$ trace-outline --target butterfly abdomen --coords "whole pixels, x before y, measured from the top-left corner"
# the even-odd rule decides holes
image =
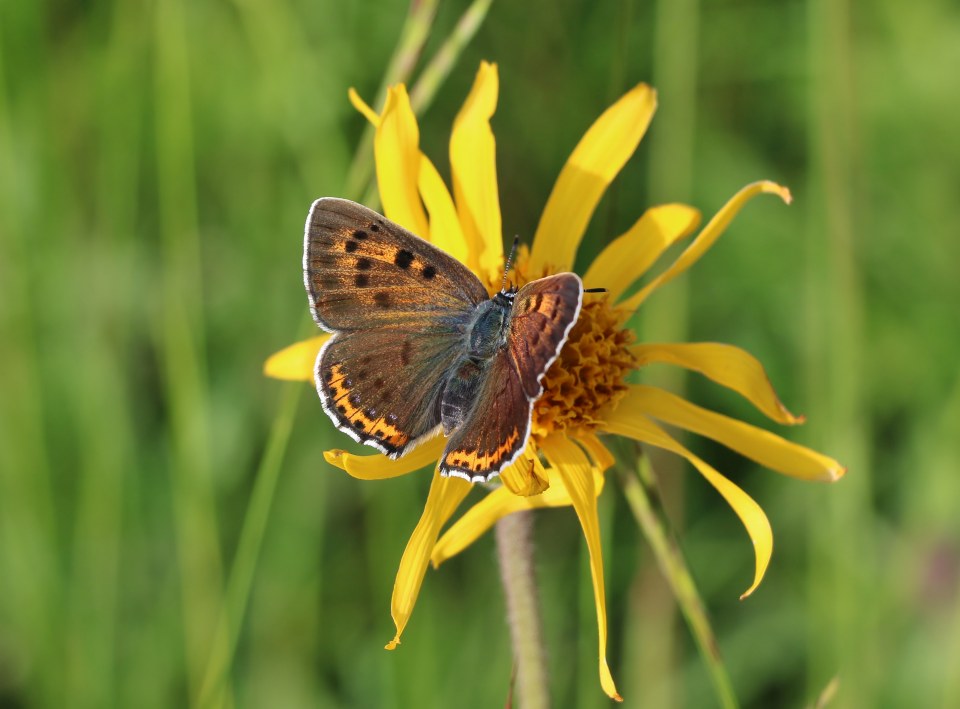
[[[466,357],[454,370],[447,379],[440,400],[440,416],[445,436],[449,435],[465,421],[476,398],[479,385],[481,383],[485,362]]]

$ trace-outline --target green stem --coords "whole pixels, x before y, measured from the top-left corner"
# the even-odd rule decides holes
[[[385,72],[374,103],[374,108],[382,106],[385,100],[388,87],[408,80],[427,40],[436,12],[439,0],[412,0],[401,33],[399,42]],[[375,127],[367,123],[347,175],[346,186],[346,195],[359,199],[365,194],[373,173],[373,143]]]
[[[631,510],[654,553],[660,568],[670,585],[677,602],[687,622],[710,673],[717,699],[725,709],[736,709],[738,704],[729,675],[724,664],[704,606],[678,544],[671,530],[660,502],[655,476],[648,458],[641,454],[637,476],[621,470],[620,476],[626,499]]]
[[[495,530],[498,557],[507,606],[507,614],[516,665],[516,691],[520,709],[544,709],[549,706],[549,691],[536,584],[533,565],[531,536],[533,517],[531,511],[522,511],[503,517],[496,523]]]
[[[264,454],[256,474],[254,487],[245,517],[233,565],[230,572],[225,601],[218,620],[213,646],[201,687],[199,707],[222,706],[226,697],[226,678],[235,653],[239,628],[247,608],[255,570],[266,529],[283,459],[292,429],[296,408],[304,387],[299,381],[284,384],[281,403],[271,429]]]
[[[446,80],[465,46],[472,40],[485,18],[493,0],[474,0],[460,18],[450,34],[421,73],[419,78],[411,91],[411,107],[418,116],[429,106],[438,89]]]

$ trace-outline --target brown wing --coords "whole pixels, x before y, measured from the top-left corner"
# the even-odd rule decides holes
[[[389,327],[419,328],[424,316],[447,317],[465,312],[489,297],[479,279],[460,263],[439,249],[371,210],[348,200],[323,197],[313,203],[306,222],[303,266],[305,284],[312,312],[317,323],[328,331],[342,331]]]
[[[521,454],[529,437],[533,402],[524,392],[520,378],[506,349],[502,349],[493,359],[486,370],[474,404],[464,423],[455,430],[449,438],[440,463],[441,475],[453,475],[475,482],[486,481],[499,473]]]
[[[582,302],[583,287],[580,277],[572,273],[562,273],[530,282],[520,289],[514,300],[508,343],[517,371],[521,378],[524,391],[531,400],[536,400],[543,392],[541,379],[558,355],[570,331],[577,320]]]
[[[374,447],[392,458],[400,457],[424,440],[438,433],[440,420],[438,403],[446,377],[458,357],[462,356],[461,337],[454,331],[432,330],[418,333],[376,330],[337,334],[324,346],[317,360],[315,379],[324,409],[338,428],[359,442]]]

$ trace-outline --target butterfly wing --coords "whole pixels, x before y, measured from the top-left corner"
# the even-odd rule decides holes
[[[559,353],[579,315],[583,293],[583,286],[580,277],[572,273],[561,273],[533,281],[523,286],[515,296],[508,340],[509,350],[522,381],[524,393],[535,401],[543,392],[541,380]]]
[[[387,336],[379,329],[338,334],[325,344],[317,360],[315,376],[317,387],[324,409],[338,428],[359,442],[373,447],[392,458],[400,457],[421,442],[435,435],[439,430],[440,419],[438,402],[446,376],[459,354],[455,333],[438,330],[427,332],[392,332]]]
[[[441,475],[452,475],[476,482],[487,481],[513,462],[521,453],[529,436],[533,401],[525,395],[520,377],[506,349],[501,349],[487,366],[475,402],[462,425],[455,429],[448,440],[440,464]]]
[[[476,305],[489,297],[480,282],[467,268],[443,252],[371,210],[347,200],[326,198],[314,201],[305,228],[304,278],[312,313],[320,326],[335,333],[319,353],[315,370],[316,385],[324,408],[337,427],[359,442],[369,445],[396,459],[439,430],[439,395],[449,370],[463,353],[465,328]]]
[[[368,330],[383,327],[394,329],[422,329],[430,324],[424,319],[449,317],[453,313],[468,311],[489,297],[478,278],[454,258],[373,211],[351,201],[334,198],[323,198],[314,202],[306,222],[303,266],[305,286],[314,318],[321,327],[329,331]]]
[[[484,371],[475,402],[462,425],[450,436],[440,464],[441,474],[458,476],[474,481],[486,481],[514,462],[525,448],[530,432],[533,404],[543,392],[542,378],[559,353],[579,315],[583,290],[580,277],[566,272],[526,284],[516,295],[508,328],[507,345],[497,353]]]

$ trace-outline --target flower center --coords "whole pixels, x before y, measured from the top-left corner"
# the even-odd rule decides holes
[[[635,340],[634,332],[623,327],[629,313],[611,306],[606,295],[585,294],[579,317],[559,355],[543,378],[544,392],[534,405],[532,435],[539,440],[555,432],[566,432],[574,430],[591,431],[602,423],[601,412],[618,402],[628,390],[625,380],[629,372],[637,368],[637,360],[628,348]],[[550,273],[530,274],[527,269],[529,253],[525,247],[520,247],[510,277],[518,286]]]

